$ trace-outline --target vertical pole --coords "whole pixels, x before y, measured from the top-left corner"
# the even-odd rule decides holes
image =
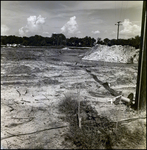
[[[135,105],[135,109],[139,110],[144,108],[146,105],[146,1],[143,1],[142,19],[141,31],[141,35],[140,50],[139,54],[138,69],[137,83],[136,90]]]
[[[82,119],[80,115],[80,97],[79,99],[80,91],[80,86],[78,87],[77,85],[77,90],[78,90],[77,94],[78,108],[78,122],[80,130],[81,128],[81,119]]]
[[[118,25],[117,32],[117,41],[119,37],[119,25],[121,25],[120,22],[122,21],[118,21],[117,24],[114,25]]]
[[[117,41],[119,37],[119,24],[118,22],[118,26],[117,37]]]

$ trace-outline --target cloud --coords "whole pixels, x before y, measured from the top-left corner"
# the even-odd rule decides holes
[[[75,34],[81,33],[78,29],[78,25],[76,21],[76,16],[72,16],[74,17],[71,17],[69,21],[61,28],[61,32],[66,34],[70,36],[77,35]]]
[[[43,25],[45,22],[45,18],[43,18],[40,14],[38,17],[34,16],[29,16],[31,17],[27,18],[27,25],[25,27],[21,27],[19,30],[19,34],[22,36],[28,36],[39,35],[43,33]]]
[[[5,25],[1,25],[1,35],[7,35],[7,31],[9,31],[9,28]]]
[[[116,34],[116,31],[112,31],[111,34],[111,35]]]
[[[132,23],[132,21],[131,23],[129,19],[125,19],[123,23],[122,21],[122,24],[124,29],[120,31],[120,34],[124,36],[126,38],[128,38],[133,37],[137,35],[140,35],[141,29],[141,27],[135,24]]]
[[[77,31],[77,34],[80,34],[81,32],[82,31]]]
[[[142,5],[142,1],[83,1],[85,2],[81,1],[83,2],[78,2],[77,5],[76,9],[81,8],[81,7],[85,9],[111,9],[122,8],[126,8],[126,4],[128,8],[137,7],[141,7]]]
[[[97,30],[98,31],[92,31],[93,34],[99,34],[101,32]]]
[[[50,33],[48,32],[44,32],[43,31],[42,36],[49,37],[50,37]]]

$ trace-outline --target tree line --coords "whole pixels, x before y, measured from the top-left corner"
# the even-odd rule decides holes
[[[52,34],[52,36],[50,37],[43,37],[39,35],[37,35],[29,37],[19,37],[14,35],[6,36],[1,36],[1,45],[14,44],[18,44],[26,46],[69,46],[86,47],[91,47],[95,45],[96,44],[106,45],[110,46],[115,45],[127,45],[135,47],[137,49],[139,48],[140,44],[140,38],[139,36],[135,36],[135,38],[125,39],[117,39],[119,40],[113,39],[109,40],[111,39],[106,38],[103,40],[100,39],[102,38],[97,38],[97,41],[93,38],[87,36],[83,38],[74,37],[68,38],[66,38],[64,34],[60,33],[62,34]]]
[[[137,35],[138,36],[133,37],[135,38],[123,39],[117,39],[119,40],[115,39],[111,39],[111,40],[107,38],[106,38],[103,40],[100,39],[102,38],[98,38],[97,43],[102,45],[106,45],[110,46],[115,45],[123,45],[121,46],[127,45],[135,47],[137,49],[141,48],[140,47],[140,45],[141,37]]]

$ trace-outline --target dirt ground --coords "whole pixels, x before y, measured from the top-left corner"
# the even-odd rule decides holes
[[[85,61],[81,59],[85,52],[88,51],[88,48],[82,49],[57,49],[44,47],[32,48],[2,48],[1,51],[1,147],[8,149],[75,149],[79,148],[84,149],[119,149],[146,148],[146,111],[136,111],[120,102],[117,106],[109,100],[115,98],[105,88],[98,83],[86,72],[84,68],[88,69],[96,75],[99,80],[110,83],[110,87],[117,91],[121,91],[126,98],[131,93],[135,93],[136,89],[137,69],[137,64],[129,64],[111,63],[92,61]],[[80,103],[81,129],[79,128],[76,115],[79,101]]]

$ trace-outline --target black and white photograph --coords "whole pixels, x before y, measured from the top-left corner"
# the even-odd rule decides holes
[[[1,1],[1,149],[146,149],[146,11],[146,1]]]

